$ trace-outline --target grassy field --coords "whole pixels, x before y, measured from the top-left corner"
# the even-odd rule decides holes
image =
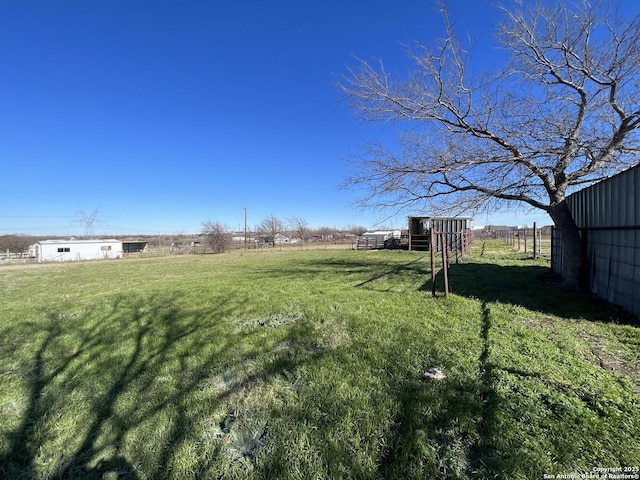
[[[360,479],[407,478],[461,479],[470,478],[541,479],[546,475],[593,473],[595,468],[625,467],[636,474],[640,461],[640,328],[624,324],[621,313],[589,296],[559,290],[544,260],[530,261],[501,243],[477,241],[470,256],[450,269],[452,296],[432,298],[427,254],[402,251],[273,251],[48,265],[3,266],[0,275],[0,477],[14,479],[77,478],[138,479],[237,478]],[[424,372],[436,367],[446,375],[441,381],[424,377]]]

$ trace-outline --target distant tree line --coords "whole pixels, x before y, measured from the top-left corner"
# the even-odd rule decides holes
[[[364,226],[350,225],[343,229],[338,229],[334,227],[322,227],[314,229],[310,227],[308,221],[301,217],[292,217],[285,221],[271,214],[259,223],[251,233],[251,238],[255,239],[256,235],[265,243],[275,247],[279,237],[295,240],[303,245],[313,239],[332,239],[337,240],[350,235],[360,235],[368,230]],[[221,253],[229,249],[233,244],[233,231],[224,223],[217,221],[205,221],[201,234],[205,239],[205,243],[215,253]]]
[[[367,231],[366,227],[355,225],[350,225],[343,228],[324,226],[317,228],[312,228],[306,219],[298,216],[283,220],[273,215],[270,215],[248,231],[248,236],[254,244],[257,238],[263,243],[275,246],[280,236],[293,240],[303,245],[311,241],[342,241],[353,235],[357,236]],[[214,253],[222,253],[234,246],[234,237],[242,236],[244,232],[234,231],[222,222],[218,221],[207,221],[202,223],[202,231],[197,235],[188,235],[183,233],[150,235],[116,235],[109,238],[133,239],[147,241],[150,249],[162,247],[166,249],[168,245],[177,247],[175,251],[182,252],[197,252],[206,249]],[[8,252],[13,255],[26,255],[30,246],[42,240],[69,238],[68,236],[38,236],[15,234],[0,235],[0,254]]]
[[[12,254],[20,255],[24,253],[28,250],[29,246],[37,242],[40,238],[32,236],[18,234],[0,235],[0,252],[8,252]]]

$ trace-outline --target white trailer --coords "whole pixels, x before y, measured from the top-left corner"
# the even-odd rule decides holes
[[[390,230],[388,231],[378,231],[366,232],[359,236],[356,242],[355,248],[359,250],[381,249],[388,245],[387,241],[401,238],[401,230]]]
[[[120,258],[123,254],[123,242],[114,239],[104,240],[72,240],[46,240],[38,242],[31,247],[32,254],[39,262],[52,261],[68,261],[91,260]]]

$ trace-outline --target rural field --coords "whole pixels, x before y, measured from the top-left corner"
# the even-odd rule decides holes
[[[556,475],[594,474],[598,468],[620,468],[640,476],[640,328],[630,318],[590,296],[563,291],[549,271],[547,260],[532,260],[498,242],[477,240],[470,255],[450,269],[451,296],[432,298],[428,252],[326,250],[288,250],[58,264],[1,266],[0,279],[0,479],[187,479],[191,478],[290,479],[541,479]],[[430,378],[423,374],[437,368],[445,378]]]

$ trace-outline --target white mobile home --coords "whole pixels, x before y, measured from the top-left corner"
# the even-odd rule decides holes
[[[91,260],[120,258],[123,253],[123,242],[114,239],[106,240],[72,240],[45,240],[37,243],[30,247],[31,253],[39,262],[48,261],[68,261]]]

